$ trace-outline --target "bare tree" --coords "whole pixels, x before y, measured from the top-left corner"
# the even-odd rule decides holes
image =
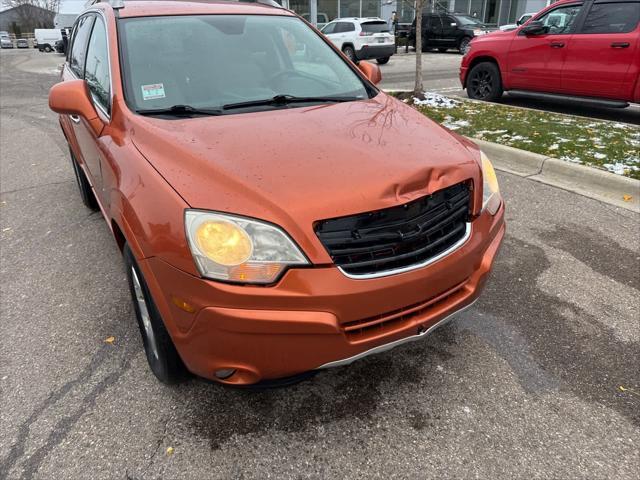
[[[53,26],[53,14],[57,13],[59,8],[60,0],[0,0],[0,4],[8,8],[16,8],[15,12],[21,28],[27,31],[37,28],[45,28]],[[37,8],[29,8],[31,7],[39,7]]]
[[[416,0],[415,5],[416,16],[415,39],[416,61],[416,69],[414,89],[414,94],[421,96],[424,90],[423,85],[422,62],[422,14],[425,0]]]

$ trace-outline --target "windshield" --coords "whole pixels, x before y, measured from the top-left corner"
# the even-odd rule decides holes
[[[472,17],[463,15],[460,15],[455,17],[458,22],[462,25],[482,25],[482,21],[481,23],[478,19]]]
[[[281,95],[300,97],[344,97],[367,98],[369,90],[348,64],[302,21],[295,17],[256,15],[206,15],[196,16],[140,17],[120,20],[119,28],[127,104],[136,111],[166,109],[176,105],[186,105],[200,109],[212,109],[235,103],[268,99]],[[280,108],[280,104],[274,105],[259,108]],[[241,113],[246,110],[239,109],[232,113]]]

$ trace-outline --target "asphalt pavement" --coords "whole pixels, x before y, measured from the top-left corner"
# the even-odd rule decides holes
[[[2,51],[0,61],[0,478],[76,479],[349,478],[636,479],[640,465],[640,215],[517,176],[498,174],[507,207],[508,232],[483,298],[461,316],[426,339],[339,369],[327,370],[294,387],[258,392],[231,389],[195,379],[173,388],[159,384],[148,369],[136,325],[119,252],[100,213],[91,213],[82,206],[57,117],[47,109],[47,91],[55,81],[55,55]]]

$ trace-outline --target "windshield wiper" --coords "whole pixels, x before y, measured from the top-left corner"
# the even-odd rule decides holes
[[[174,105],[170,107],[154,109],[145,109],[137,110],[137,113],[144,115],[163,115],[161,114],[170,115],[208,115],[212,116],[225,114],[222,110],[218,109],[199,108],[188,105]]]
[[[273,105],[277,106],[290,104],[293,103],[334,103],[354,101],[362,99],[361,97],[351,96],[300,97],[289,95],[277,95],[268,99],[266,99],[233,103],[223,105],[222,109],[225,110],[249,107],[258,106],[266,106]]]

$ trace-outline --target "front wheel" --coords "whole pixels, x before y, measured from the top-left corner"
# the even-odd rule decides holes
[[[471,40],[471,38],[467,37],[463,37],[465,38],[462,38],[459,44],[459,51],[462,55],[466,54],[469,48]]]
[[[390,59],[390,57],[383,57],[385,58],[380,58],[376,59],[377,63],[383,65],[388,63]]]
[[[124,245],[123,253],[130,290],[133,300],[135,312],[143,342],[144,347],[149,366],[156,377],[162,382],[166,384],[178,383],[186,377],[187,371],[168,332],[151,296],[143,275],[128,245]]]
[[[69,149],[71,160],[77,184],[83,204],[92,211],[97,211],[99,207],[90,184],[89,183],[83,170],[78,163],[70,147]]]
[[[345,55],[350,60],[355,63],[356,62],[356,58],[355,51],[352,46],[344,46],[342,50]]]
[[[472,99],[488,101],[497,101],[502,95],[503,91],[500,72],[498,67],[495,63],[489,62],[481,62],[472,68],[468,75],[466,88],[468,97]]]

